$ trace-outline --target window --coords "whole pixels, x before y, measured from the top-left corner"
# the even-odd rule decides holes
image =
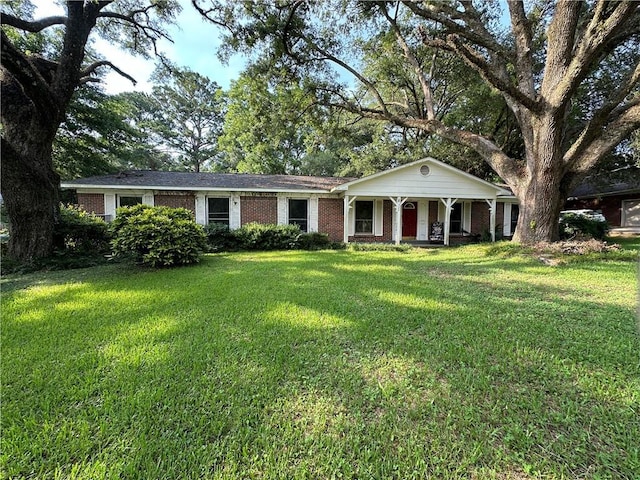
[[[229,226],[229,198],[225,197],[219,198],[208,198],[208,223],[211,224],[215,223]]]
[[[135,205],[142,204],[142,197],[140,196],[118,196],[118,206],[121,207],[133,206]]]
[[[519,214],[519,205],[512,204],[511,209],[511,220],[510,218],[511,229],[510,231],[512,236],[515,232],[515,230],[517,225]]]
[[[289,199],[288,210],[289,217],[288,222],[290,224],[294,224],[299,226],[302,232],[308,232],[308,201],[305,199]]]
[[[450,217],[450,233],[458,233],[458,234],[462,233],[463,203],[455,203],[452,207]]]
[[[355,234],[373,234],[374,203],[373,201],[355,201]]]

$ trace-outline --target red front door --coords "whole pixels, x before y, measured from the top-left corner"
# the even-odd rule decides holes
[[[404,204],[403,208],[402,221],[402,236],[415,238],[417,235],[417,204],[410,202]]]

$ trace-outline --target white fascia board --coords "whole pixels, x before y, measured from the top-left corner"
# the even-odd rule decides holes
[[[501,202],[508,203],[519,203],[519,201],[516,196],[510,193],[506,194],[500,194],[497,196],[497,200]]]
[[[70,184],[66,183],[61,183],[61,188],[66,188],[87,191],[82,193],[89,193],[89,191],[99,193],[105,190],[115,190],[138,191],[143,190],[166,191],[204,192],[242,192],[251,193],[256,192],[260,193],[311,194],[330,194],[331,190],[290,189],[282,190],[258,188],[254,189],[240,188],[235,189],[231,188],[215,187],[211,188],[193,187],[179,187],[157,186],[135,186],[113,185]]]

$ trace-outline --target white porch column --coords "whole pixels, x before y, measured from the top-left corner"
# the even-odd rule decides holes
[[[353,202],[356,200],[357,196],[351,197],[345,194],[344,199],[344,208],[343,217],[344,215],[343,224],[343,242],[348,244],[349,230],[350,230],[349,219],[350,217],[349,212],[352,207]]]
[[[407,197],[403,199],[399,196],[395,198],[389,197],[391,201],[395,206],[395,242],[396,246],[400,244],[402,237],[402,220],[403,204],[409,199]]]
[[[444,240],[444,245],[449,245],[450,229],[450,216],[453,205],[456,203],[457,199],[448,198],[446,199],[440,198],[441,202],[445,205]]]
[[[492,242],[495,242],[496,214],[496,198],[492,199],[487,199],[485,200],[489,206],[490,216],[490,230],[491,234]]]

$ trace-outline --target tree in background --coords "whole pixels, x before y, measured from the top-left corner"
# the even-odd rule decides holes
[[[155,133],[159,146],[162,145],[178,164],[178,168],[196,172],[203,170],[219,171],[222,167],[219,154],[218,139],[222,131],[225,109],[224,93],[219,85],[206,77],[188,69],[183,69],[166,65],[155,74],[155,80],[159,83],[153,87],[150,99],[155,116],[149,126]]]
[[[500,23],[501,12],[497,2],[474,3],[470,1],[322,2],[291,1],[285,4],[207,2],[193,1],[203,16],[232,32],[224,38],[227,49],[253,54],[259,64],[270,63],[275,71],[286,70],[311,77],[325,87],[327,103],[362,116],[435,135],[476,152],[512,189],[520,202],[520,218],[514,239],[527,243],[558,239],[558,214],[569,192],[577,182],[640,125],[640,49],[637,42],[640,31],[640,3],[631,1],[591,1],[526,2],[515,0],[508,2],[509,28]],[[442,109],[435,91],[438,84],[438,63],[427,61],[434,57],[451,56],[463,63],[481,79],[489,93],[498,94],[507,111],[502,138],[438,113]],[[367,72],[365,56],[373,54],[388,60],[390,68]],[[348,73],[359,83],[356,89],[340,83],[337,68]],[[521,150],[510,138],[509,130],[521,138]],[[398,75],[413,80],[403,86]],[[572,111],[583,100],[579,113]]]
[[[2,171],[1,190],[10,221],[8,255],[24,262],[49,255],[53,247],[54,228],[59,220],[59,176],[54,170],[52,156],[53,142],[77,88],[97,80],[96,74],[102,67],[109,67],[132,79],[108,60],[91,58],[85,54],[90,35],[95,32],[144,55],[154,51],[155,41],[167,35],[163,27],[173,19],[178,7],[176,3],[168,0],[160,2],[113,2],[109,1],[91,2],[69,1],[65,3],[67,14],[34,20],[29,3],[2,3],[1,62],[0,73],[2,137]],[[15,39],[48,30],[61,38],[61,48],[35,54]]]
[[[238,79],[232,82],[228,94],[228,108],[224,122],[223,134],[220,139],[220,147],[224,154],[226,167],[230,171],[245,173],[286,174],[301,174],[302,160],[306,153],[307,137],[312,134],[314,124],[319,123],[317,118],[321,113],[315,107],[316,100],[311,92],[306,90],[293,79],[269,79],[256,70],[249,70],[240,75]]]
[[[96,86],[88,85],[81,89],[77,90],[69,106],[65,120],[58,129],[53,146],[53,161],[56,172],[64,179],[70,179],[110,173],[134,168],[155,170],[168,168],[170,164],[168,155],[155,147],[145,114],[150,108],[147,104],[145,95],[134,92],[115,95],[107,95]]]
[[[418,156],[424,156],[423,142],[417,141],[420,132],[414,129],[404,129],[359,118],[352,113],[325,106],[319,96],[325,94],[312,82],[306,82],[282,71],[282,76],[271,77],[259,68],[249,68],[232,84],[228,94],[228,109],[219,143],[227,171],[252,173],[345,176],[362,176],[414,160]]]

